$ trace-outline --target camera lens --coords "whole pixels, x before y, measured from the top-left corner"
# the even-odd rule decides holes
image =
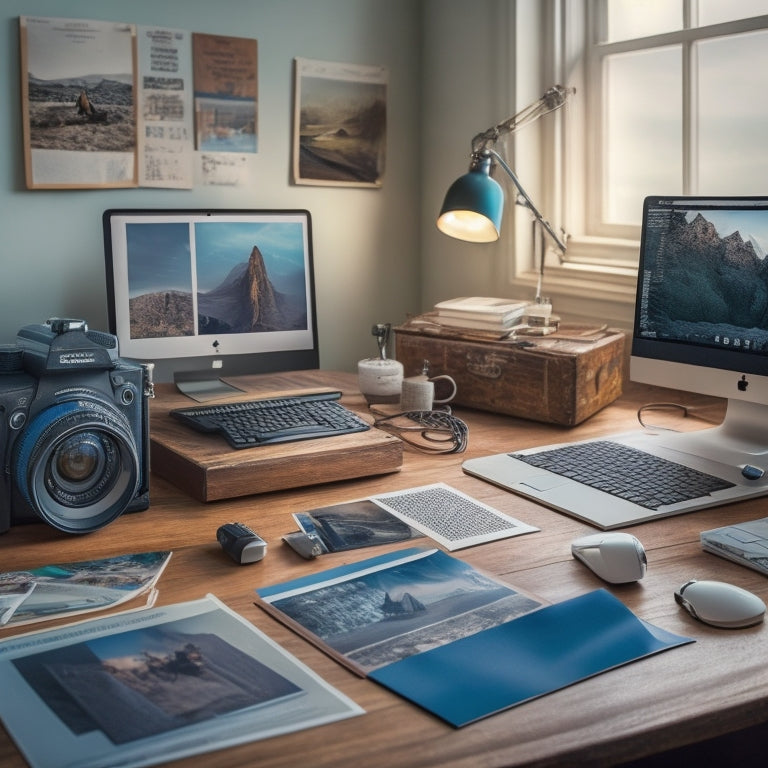
[[[56,484],[74,492],[89,484],[91,480],[98,477],[104,464],[104,451],[98,435],[94,433],[79,433],[62,442],[57,448],[53,457],[51,468]]]
[[[30,423],[20,440],[15,458],[14,473],[20,491],[37,514],[56,528],[73,533],[82,533],[95,530],[111,522],[123,512],[136,493],[140,482],[138,453],[130,426],[122,413],[106,403],[81,399],[60,403],[37,414]]]

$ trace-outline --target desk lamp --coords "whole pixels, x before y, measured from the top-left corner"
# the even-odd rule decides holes
[[[527,124],[564,105],[573,89],[557,85],[547,90],[542,97],[513,116],[473,137],[470,170],[454,182],[447,192],[437,222],[438,229],[452,237],[466,241],[479,243],[495,241],[499,238],[504,204],[504,193],[502,187],[491,175],[496,163],[508,174],[518,191],[518,203],[529,208],[537,222],[552,239],[561,252],[565,252],[566,246],[535,206],[514,172],[495,148],[495,144],[502,135],[515,132]],[[541,302],[541,273],[537,293],[537,302]],[[541,266],[543,271],[544,258],[542,253]]]

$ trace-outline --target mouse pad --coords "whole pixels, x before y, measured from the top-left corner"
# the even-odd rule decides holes
[[[369,677],[438,716],[456,728],[630,662],[694,641],[668,632],[639,619],[604,588],[567,601],[548,606],[503,624],[372,671]]]

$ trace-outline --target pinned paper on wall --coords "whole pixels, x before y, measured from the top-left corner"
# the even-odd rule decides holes
[[[193,33],[182,30],[91,20],[20,16],[23,131],[26,181],[28,189],[58,189],[130,187],[191,188],[196,185],[242,186],[253,179],[249,161],[258,150],[258,42],[253,39]]]
[[[31,189],[114,187],[137,186],[135,91],[135,48],[136,26],[127,23],[21,16],[20,21],[23,127],[27,186]]]
[[[293,177],[296,184],[337,186],[382,187],[385,161],[388,70],[384,67],[347,64],[303,59],[295,59]]]

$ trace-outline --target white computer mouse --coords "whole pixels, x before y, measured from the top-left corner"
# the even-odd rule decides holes
[[[703,622],[717,627],[740,628],[755,625],[763,620],[766,609],[764,602],[754,594],[744,589],[725,582],[702,580],[703,581],[691,580],[683,585],[675,594],[675,600],[693,616]]]
[[[583,536],[574,540],[570,546],[573,556],[584,563],[598,576],[609,583],[618,584],[633,582],[643,578],[646,572],[647,560],[644,548],[637,538],[627,533],[607,532]]]

